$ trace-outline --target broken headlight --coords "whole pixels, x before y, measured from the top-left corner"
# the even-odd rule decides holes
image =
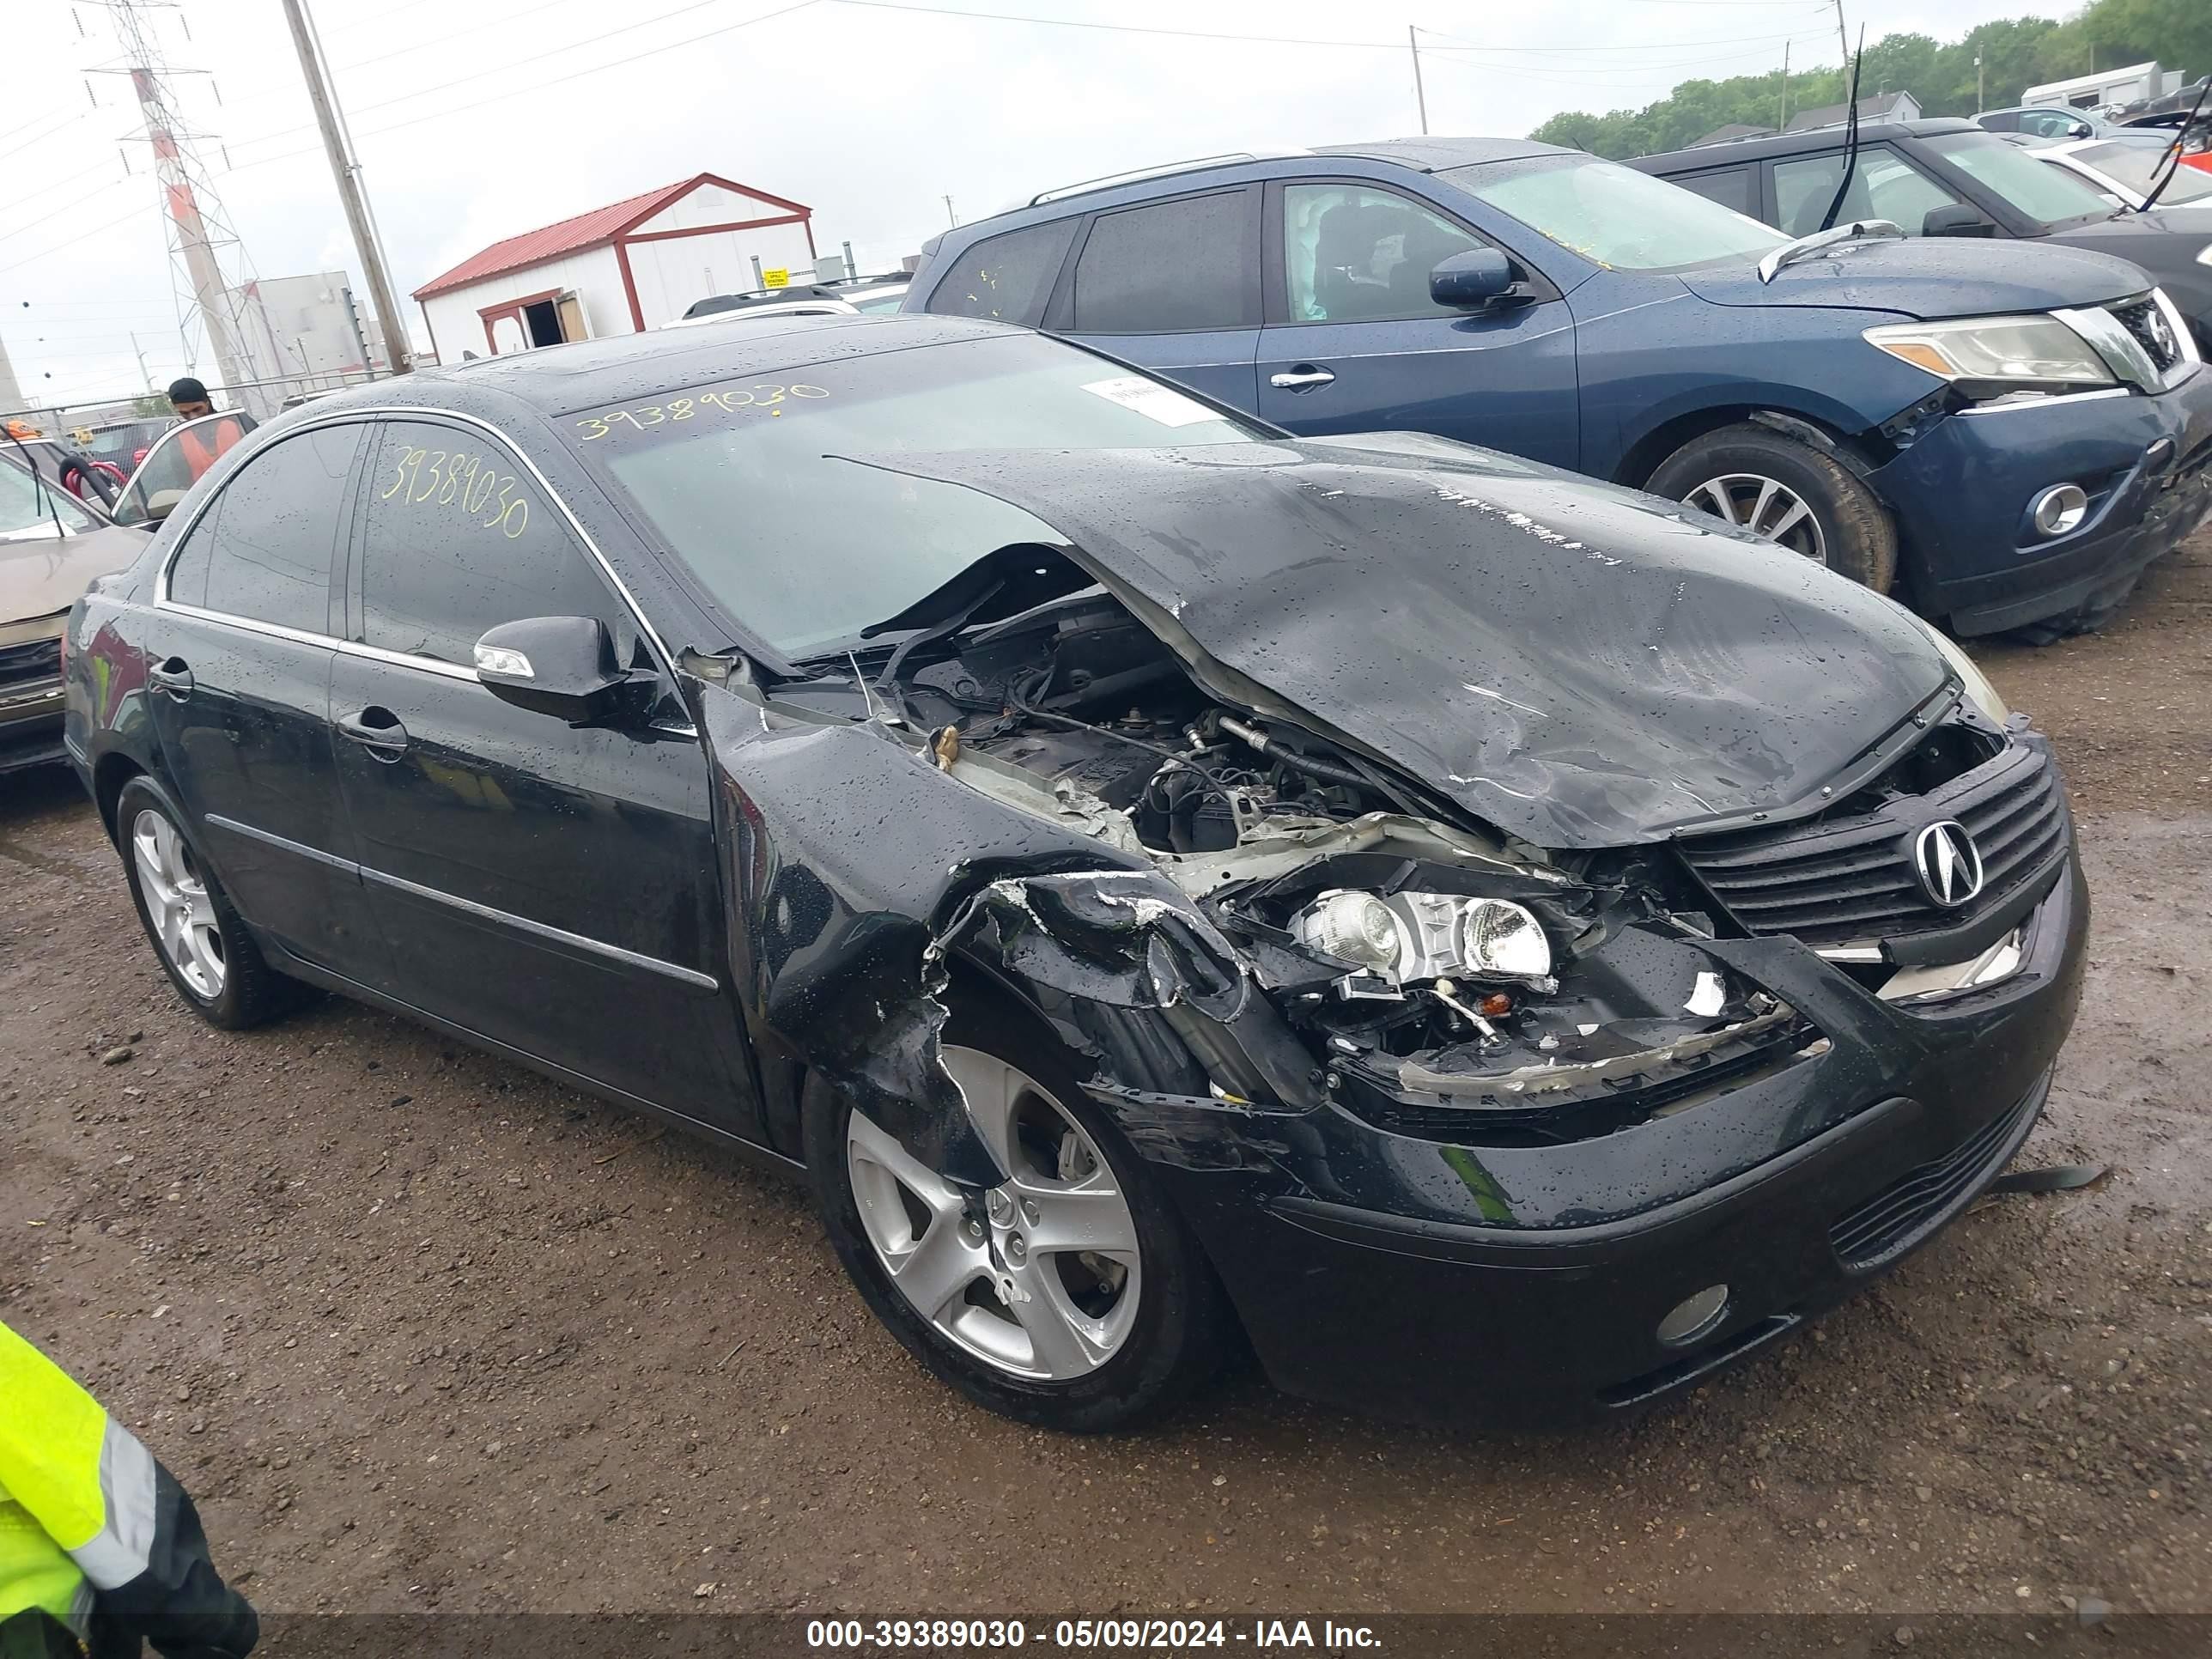
[[[2002,727],[2009,717],[2009,709],[1992,684],[1960,647],[1933,623],[1917,617],[1928,634],[1931,642],[1960,678],[1966,697],[1994,725]]]
[[[1457,974],[1530,980],[1548,977],[1553,963],[1549,941],[1535,915],[1523,905],[1501,899],[1413,892],[1382,896],[1353,889],[1324,892],[1291,919],[1291,930],[1300,944],[1401,983]]]

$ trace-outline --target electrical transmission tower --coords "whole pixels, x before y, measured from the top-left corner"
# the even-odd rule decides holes
[[[149,146],[165,216],[179,331],[187,362],[196,362],[195,325],[204,337],[221,380],[233,390],[234,402],[246,402],[262,371],[253,355],[248,315],[251,270],[243,248],[195,148],[201,137],[179,112],[168,82],[182,70],[167,62],[152,27],[152,11],[175,9],[165,0],[90,0],[104,6],[113,20],[128,66],[118,72],[128,75],[143,119],[143,131],[134,136]]]

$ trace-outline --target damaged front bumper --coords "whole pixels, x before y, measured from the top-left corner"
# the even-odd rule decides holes
[[[1789,938],[1701,940],[1693,946],[1735,985],[1756,987],[1749,1012],[1710,1036],[1621,1056],[1505,1069],[1486,1079],[1486,1110],[1446,1103],[1469,1079],[1417,1063],[1317,1066],[1247,975],[1207,975],[1199,963],[1234,959],[1198,914],[1120,914],[1146,936],[1146,951],[1037,958],[1068,939],[1106,940],[1115,876],[1001,884],[958,927],[961,946],[1018,985],[1098,1069],[1089,1091],[1116,1118],[1201,1239],[1271,1376],[1286,1391],[1373,1411],[1436,1417],[1638,1404],[1682,1388],[1776,1339],[1931,1237],[1998,1172],[2033,1128],[2079,994],[2089,908],[2072,852],[2017,934],[2018,966],[1999,981],[1931,998],[1891,1000]]]

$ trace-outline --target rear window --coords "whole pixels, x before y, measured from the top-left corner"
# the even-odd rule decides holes
[[[983,239],[951,260],[938,281],[926,308],[933,313],[989,319],[1034,327],[1041,319],[1079,221],[1066,219]]]

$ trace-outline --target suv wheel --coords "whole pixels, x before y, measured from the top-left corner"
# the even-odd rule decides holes
[[[202,1018],[222,1029],[240,1030],[261,1024],[289,1009],[303,988],[270,968],[214,874],[179,827],[179,815],[161,791],[143,776],[126,783],[117,801],[116,819],[128,886],[143,928],[172,983]]]
[[[1838,462],[1811,445],[1758,424],[1742,423],[1715,430],[1686,444],[1661,464],[1644,486],[1652,493],[1672,498],[1820,562],[1878,592],[1887,592],[1894,581],[1897,559],[1896,530],[1886,509],[1863,482]]]
[[[1230,1316],[1208,1263],[1140,1162],[1083,1093],[1064,1051],[1011,1009],[956,996],[940,1053],[981,1133],[1012,1177],[987,1194],[966,1194],[839,1093],[816,1080],[807,1091],[804,1131],[810,1180],[833,1245],[870,1308],[929,1370],[977,1402],[1015,1419],[1073,1432],[1120,1429],[1162,1413],[1216,1370]]]

